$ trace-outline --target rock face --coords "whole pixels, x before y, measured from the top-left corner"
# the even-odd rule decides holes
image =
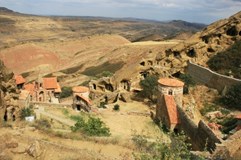
[[[225,50],[231,46],[236,41],[241,39],[241,12],[240,12],[236,14],[227,19],[224,19],[216,22],[212,24],[207,27],[201,32],[198,33],[193,36],[188,40],[174,47],[170,50],[166,51],[167,56],[173,56],[181,60],[182,61],[186,59],[191,59],[199,64],[206,66],[206,62],[207,62],[209,58],[217,53]]]
[[[13,78],[14,74],[8,70],[7,70],[2,61],[0,61],[0,118],[5,120],[6,121],[16,121],[14,120],[18,117],[18,113],[19,109],[17,101],[18,97],[18,92],[16,86],[15,81]]]

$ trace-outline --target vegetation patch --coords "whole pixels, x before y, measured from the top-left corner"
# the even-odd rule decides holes
[[[238,84],[234,85],[231,87],[230,88],[225,96],[223,96],[220,100],[221,103],[229,107],[234,108],[241,110],[241,84]]]
[[[185,160],[191,159],[191,153],[189,149],[190,145],[191,144],[186,143],[187,139],[186,135],[180,134],[178,135],[174,134],[169,135],[171,136],[172,142],[170,143],[166,143],[161,140],[162,139],[157,139],[153,141],[149,141],[147,136],[139,135],[133,135],[132,139],[133,141],[140,153],[134,153],[134,158],[137,160],[173,160],[171,159],[180,160],[186,159]]]
[[[28,107],[29,108],[23,108],[20,113],[20,117],[22,120],[26,118],[24,117],[28,117],[33,115],[33,113],[34,113],[32,108]]]
[[[180,79],[185,83],[183,92],[185,93],[183,94],[188,94],[189,92],[189,87],[192,87],[196,85],[195,81],[194,80],[191,76],[192,75],[186,74],[182,74],[179,76],[179,80]]]
[[[72,74],[80,70],[83,66],[83,64],[76,66],[62,70],[59,71],[66,74]]]
[[[211,57],[207,63],[209,67],[210,68],[215,71],[216,71],[221,74],[228,75],[232,75],[237,78],[241,78],[241,70],[240,66],[241,58],[241,51],[240,53],[241,47],[241,41],[236,41],[230,48],[223,52],[221,52]]]
[[[51,127],[51,126],[50,122],[46,119],[39,119],[41,120],[36,120],[34,124],[33,125],[34,127],[40,130],[44,130],[45,131],[50,129]]]
[[[28,76],[32,73],[34,72],[32,71],[28,71],[30,72],[25,72],[21,74],[23,78],[29,77]]]
[[[73,132],[80,132],[85,134],[89,136],[110,136],[110,130],[104,123],[100,118],[89,117],[87,121],[85,121],[82,117],[78,117],[78,119],[75,125],[76,126],[72,126],[71,129]]]
[[[158,77],[159,76],[152,75],[145,78],[145,79],[140,81],[140,86],[142,87],[142,91],[138,94],[141,96],[145,98],[147,98],[154,102],[155,102],[155,98],[157,93]]]
[[[84,69],[86,70],[81,73],[88,76],[92,76],[94,77],[104,72],[107,72],[114,73],[122,68],[124,64],[124,62],[120,61],[122,62],[112,63],[106,62],[103,64],[98,66],[90,67],[86,69]]]
[[[65,86],[61,88],[62,92],[60,94],[60,98],[64,98],[68,97],[72,95],[72,88],[71,87],[67,87]]]
[[[114,111],[119,111],[120,109],[120,105],[119,104],[115,104],[113,108]]]

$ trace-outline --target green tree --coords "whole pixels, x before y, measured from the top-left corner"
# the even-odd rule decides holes
[[[110,130],[109,128],[105,126],[104,122],[99,119],[101,118],[98,118],[90,117],[87,122],[85,126],[84,127],[84,131],[87,135],[92,136],[110,136]]]
[[[32,116],[33,114],[33,109],[29,107],[27,108],[23,108],[20,113],[20,117],[21,119],[25,119],[25,117]]]
[[[195,82],[191,76],[192,75],[186,74],[181,74],[179,78],[185,83],[184,88],[184,94],[188,94],[189,92],[189,87],[193,87],[196,83]]]
[[[110,136],[110,129],[107,127],[106,126],[104,122],[100,120],[100,118],[89,117],[88,121],[86,123],[82,117],[78,117],[78,119],[75,125],[71,127],[71,130],[74,132],[81,132],[87,135],[92,136]]]
[[[241,83],[231,86],[226,95],[221,98],[221,102],[226,105],[230,107],[233,107],[238,109],[241,110]]]
[[[142,96],[147,98],[151,100],[151,101],[155,101],[155,99],[154,98],[157,92],[158,78],[158,76],[152,75],[145,78],[145,79],[140,81],[140,85],[142,88],[141,94]]]
[[[60,98],[64,98],[68,97],[72,95],[72,88],[71,87],[67,87],[65,86],[61,88],[62,91],[60,95]]]

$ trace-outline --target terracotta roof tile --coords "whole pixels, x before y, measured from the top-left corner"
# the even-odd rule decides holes
[[[91,101],[87,98],[83,97],[82,95],[77,93],[76,96],[80,97],[82,99],[86,102],[89,104],[87,105],[91,105]]]
[[[179,123],[178,118],[178,113],[175,101],[173,96],[168,95],[164,95],[164,98],[166,105],[169,118],[171,124],[177,124]]]
[[[24,87],[25,90],[29,91],[31,95],[33,95],[35,90],[35,85],[31,83],[27,84],[25,84]]]
[[[16,74],[15,79],[17,86],[18,84],[22,84],[26,82],[26,80],[21,76],[23,75],[17,75]]]
[[[56,93],[61,93],[62,91],[60,86],[58,82],[57,84],[57,88],[55,90]]]
[[[239,114],[234,117],[237,119],[241,119],[241,114]]]
[[[82,93],[90,91],[88,90],[90,89],[84,86],[75,86],[77,87],[73,87],[72,90],[73,92],[78,93]]]
[[[57,89],[58,88],[57,83],[57,78],[55,77],[50,77],[48,78],[43,78],[43,88],[46,89]]]
[[[158,83],[165,86],[178,87],[183,87],[184,85],[185,84],[181,81],[176,79],[166,78],[160,78],[158,81]]]

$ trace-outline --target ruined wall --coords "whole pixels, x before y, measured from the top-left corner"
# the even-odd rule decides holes
[[[179,118],[181,122],[180,127],[187,135],[190,138],[193,150],[204,150],[205,148],[210,151],[214,151],[216,147],[216,143],[221,143],[221,139],[213,133],[213,131],[201,120],[198,125],[198,126],[192,121],[182,109],[183,108],[178,107]]]
[[[18,118],[19,112],[20,109],[17,101],[19,97],[19,92],[15,83],[15,81],[13,78],[13,73],[7,69],[2,61],[0,59],[0,119],[1,119],[0,121],[4,119],[6,121],[14,121]]]
[[[210,69],[200,66],[189,61],[187,70],[188,74],[190,74],[194,79],[194,80],[198,82],[206,85],[209,87],[217,89],[220,93],[224,90],[225,87],[229,88],[231,86],[238,83],[241,83],[241,80],[230,77],[216,73],[216,72],[210,70]]]

